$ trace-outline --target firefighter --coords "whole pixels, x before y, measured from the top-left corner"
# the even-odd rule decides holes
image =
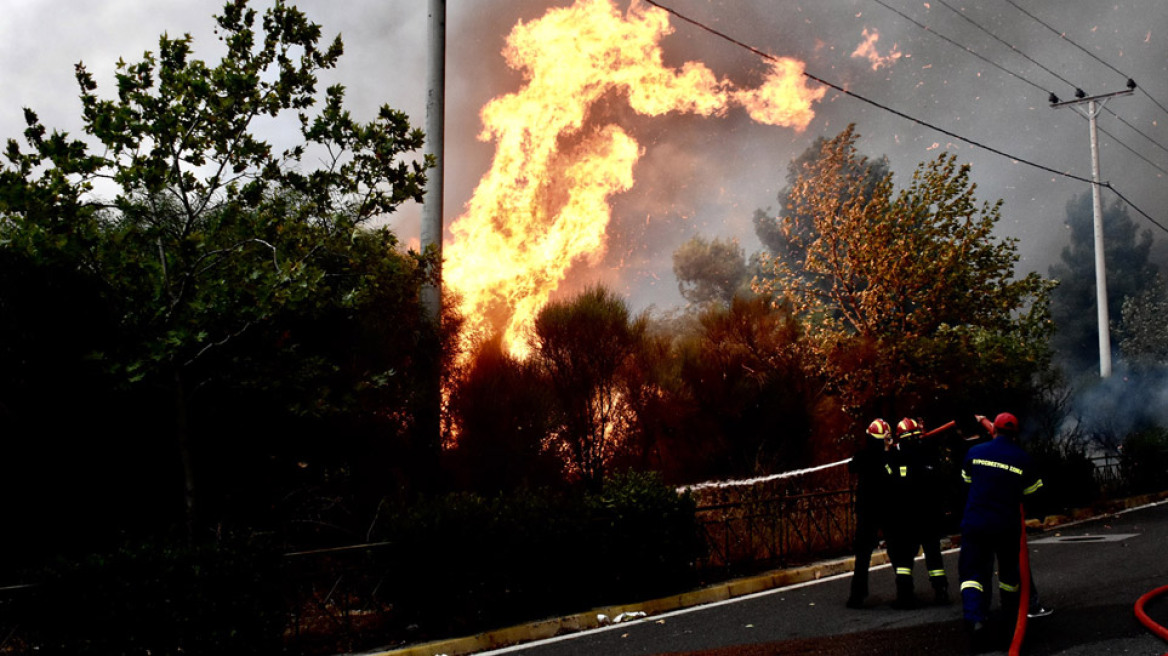
[[[904,418],[897,426],[898,440],[901,450],[909,452],[911,464],[917,467],[913,482],[913,495],[911,499],[914,519],[911,525],[912,534],[911,547],[914,553],[918,542],[924,554],[928,577],[934,593],[934,603],[940,605],[949,604],[949,587],[941,547],[941,540],[945,524],[945,492],[941,472],[940,454],[934,444],[925,444],[923,439],[924,425],[921,419]]]
[[[854,567],[849,596],[845,606],[849,608],[862,608],[869,591],[869,570],[872,553],[878,545],[880,532],[885,528],[888,482],[891,471],[886,462],[886,453],[892,438],[892,429],[884,419],[876,419],[867,427],[865,443],[848,464],[849,470],[857,479],[855,502],[856,526],[854,544]]]
[[[915,419],[905,419],[898,424],[896,436],[888,453],[889,468],[891,472],[889,501],[890,505],[887,530],[888,553],[895,573],[896,598],[892,605],[896,609],[911,609],[917,606],[913,582],[913,564],[921,544],[920,504],[924,494],[924,469],[917,454],[905,444],[920,432]]]
[[[1017,443],[1019,427],[1017,418],[1009,413],[1000,413],[993,422],[993,440],[973,447],[968,451],[962,466],[962,478],[969,486],[961,527],[962,537],[959,564],[964,621],[975,642],[982,642],[987,638],[986,626],[992,594],[991,582],[996,558],[1003,617],[1011,620],[1017,615],[1021,583],[1019,567],[1019,557],[1021,534],[1021,503],[1044,486],[1030,457]]]

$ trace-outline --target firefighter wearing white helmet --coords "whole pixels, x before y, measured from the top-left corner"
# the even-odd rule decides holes
[[[875,419],[868,425],[864,444],[849,463],[849,471],[857,477],[855,504],[856,526],[854,544],[854,567],[849,597],[846,603],[848,608],[862,608],[869,591],[868,582],[871,557],[879,542],[879,534],[885,530],[888,506],[887,499],[888,488],[891,472],[887,460],[887,453],[893,442],[893,431],[884,419]]]

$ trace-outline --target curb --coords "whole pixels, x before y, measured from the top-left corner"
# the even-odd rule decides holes
[[[775,570],[761,575],[728,581],[680,594],[637,603],[602,607],[567,616],[547,619],[485,632],[472,636],[423,643],[397,649],[362,652],[359,656],[461,656],[616,624],[598,617],[614,618],[624,613],[643,613],[648,616],[727,600],[781,587],[803,583],[853,571],[854,557],[845,557],[788,569]],[[1052,515],[1027,521],[1027,529],[1045,531],[1156,504],[1168,499],[1168,491],[1105,502],[1086,509],[1077,509],[1069,515]],[[871,565],[875,567],[890,562],[885,550],[873,554]],[[951,549],[959,545],[959,538],[942,540],[942,549]]]

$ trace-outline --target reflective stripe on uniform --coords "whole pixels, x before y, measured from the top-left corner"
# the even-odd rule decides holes
[[[1019,592],[1021,588],[1020,584],[1017,585],[1013,585],[1002,582],[999,582],[999,586],[1001,590],[1008,592]]]
[[[907,466],[900,466],[899,469],[899,473],[902,478],[907,476]]]
[[[972,478],[970,476],[966,471],[962,470],[961,474],[964,481],[964,482],[968,483],[972,483]]]
[[[907,575],[912,576],[912,567],[897,567],[894,572],[898,575]]]
[[[1032,494],[1042,487],[1043,487],[1043,482],[1040,478],[1032,485],[1028,487],[1023,490],[1023,494],[1026,495]]]
[[[936,570],[929,570],[929,577],[945,577],[945,569],[938,569]]]
[[[984,592],[984,589],[981,583],[975,580],[969,580],[967,581],[963,581],[961,585],[961,590],[963,591],[967,589],[973,589]]]
[[[1022,475],[1022,470],[1018,467],[1005,463],[984,459],[973,459],[971,464],[1001,469],[1015,474]]]

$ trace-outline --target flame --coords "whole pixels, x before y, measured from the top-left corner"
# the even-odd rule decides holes
[[[506,349],[520,358],[527,354],[526,335],[537,314],[575,262],[598,263],[606,251],[606,231],[611,218],[609,198],[634,186],[634,167],[644,150],[621,126],[589,123],[590,111],[598,102],[620,99],[640,115],[658,116],[673,112],[722,117],[731,105],[743,105],[755,120],[803,130],[813,118],[811,104],[824,96],[826,88],[806,88],[802,63],[792,59],[776,60],[760,89],[737,90],[700,63],[690,61],[679,68],[665,67],[659,41],[673,32],[667,12],[635,0],[623,16],[612,0],[578,0],[569,7],[550,9],[541,19],[515,25],[502,52],[509,66],[523,73],[522,89],[493,99],[480,111],[484,128],[478,138],[497,143],[492,165],[477,186],[462,215],[453,222],[444,267],[445,282],[458,296],[466,321],[465,346],[500,332]]]
[[[851,55],[852,58],[864,58],[870,62],[873,71],[893,65],[902,55],[895,43],[887,55],[881,56],[878,52],[875,45],[879,38],[878,31],[874,29],[870,31],[865,27],[862,32],[864,40]]]

